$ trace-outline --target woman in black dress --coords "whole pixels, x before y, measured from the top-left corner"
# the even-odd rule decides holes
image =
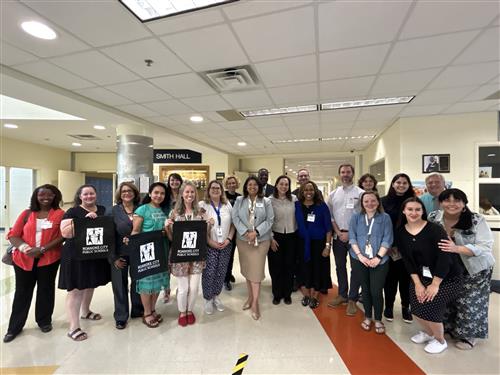
[[[424,205],[420,199],[414,197],[403,201],[401,223],[396,233],[396,242],[406,267],[411,277],[410,294],[410,300],[412,311],[423,330],[411,337],[411,341],[418,344],[427,343],[424,349],[429,354],[439,354],[447,348],[447,343],[444,337],[443,320],[447,304],[454,300],[460,292],[462,283],[463,267],[457,254],[441,251],[439,247],[440,241],[448,239],[445,231],[440,225],[427,221]]]
[[[61,265],[58,288],[68,290],[66,301],[66,311],[69,322],[69,331],[68,336],[75,341],[81,341],[87,339],[87,334],[80,329],[80,319],[91,320],[101,320],[101,315],[90,310],[90,305],[95,287],[105,285],[111,280],[109,262],[105,259],[78,261],[75,256],[73,222],[74,218],[94,218],[105,215],[105,207],[96,204],[97,193],[94,186],[86,184],[81,186],[75,194],[74,205],[65,214],[61,223],[61,233],[66,240],[61,253]]]

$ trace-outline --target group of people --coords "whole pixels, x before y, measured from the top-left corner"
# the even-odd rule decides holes
[[[82,185],[75,194],[74,206],[64,213],[60,208],[61,194],[53,185],[42,185],[33,192],[30,207],[20,215],[7,237],[17,250],[13,254],[16,288],[9,326],[3,342],[12,341],[21,331],[26,321],[35,284],[38,284],[35,317],[41,330],[49,333],[54,305],[55,279],[60,262],[59,288],[67,290],[66,309],[69,325],[68,337],[76,341],[87,340],[87,333],[80,328],[80,319],[98,320],[103,317],[89,309],[94,289],[111,281],[113,287],[116,329],[126,328],[129,317],[141,317],[145,327],[156,328],[164,320],[155,307],[162,291],[164,303],[170,300],[170,276],[177,278],[176,302],[179,311],[178,324],[183,327],[196,323],[194,309],[200,283],[204,300],[204,312],[208,315],[226,310],[220,296],[223,287],[231,291],[233,257],[237,247],[241,272],[246,281],[248,296],[242,307],[256,320],[260,319],[259,297],[267,260],[272,283],[273,304],[291,304],[295,284],[301,290],[303,307],[317,308],[321,300],[320,294],[331,288],[330,252],[333,248],[338,285],[338,295],[327,304],[331,307],[347,304],[346,314],[353,317],[357,312],[356,302],[362,298],[364,317],[360,328],[382,334],[386,332],[382,317],[389,321],[394,320],[394,305],[399,287],[403,321],[410,323],[416,317],[423,329],[410,339],[416,343],[426,343],[425,350],[430,353],[441,353],[447,346],[444,333],[450,333],[460,349],[473,349],[477,339],[487,337],[489,289],[494,261],[492,253],[493,238],[484,217],[469,210],[467,196],[460,189],[446,189],[443,176],[435,172],[426,177],[427,193],[417,198],[408,175],[400,173],[393,177],[387,195],[379,198],[376,177],[366,173],[354,184],[354,167],[347,163],[339,167],[340,185],[326,199],[305,169],[298,171],[299,188],[291,192],[292,182],[287,175],[278,176],[273,186],[268,184],[269,172],[264,168],[244,181],[241,196],[235,191],[240,187],[237,178],[229,175],[224,184],[217,180],[209,181],[204,198],[198,199],[196,185],[176,174],[169,175],[167,184],[155,181],[142,201],[136,185],[122,181],[117,190],[112,214],[116,231],[116,250],[109,258],[82,261],[75,258],[73,218],[91,218],[106,215],[104,207],[97,205],[97,190],[91,185]],[[175,221],[202,220],[207,224],[207,251],[205,260],[179,263],[168,262],[168,268],[159,273],[129,282],[130,254],[129,236],[143,232],[164,230],[164,248],[168,257]],[[350,278],[347,267],[348,257],[351,265]]]

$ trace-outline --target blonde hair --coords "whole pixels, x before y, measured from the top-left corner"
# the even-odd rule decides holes
[[[205,193],[204,198],[204,202],[209,204],[211,203],[210,194],[210,189],[213,184],[218,184],[221,190],[221,197],[220,199],[221,203],[225,205],[227,203],[227,199],[225,195],[224,188],[222,184],[219,180],[211,180],[208,184]]]
[[[184,202],[183,195],[184,191],[187,186],[191,186],[193,188],[195,195],[195,199],[194,199],[192,208],[193,210],[193,215],[196,216],[200,213],[200,209],[198,205],[198,197],[196,185],[193,182],[189,181],[184,181],[179,190],[179,195],[178,197],[174,208],[175,214],[180,215],[184,215],[186,211],[186,207]]]
[[[227,184],[228,180],[233,179],[236,181],[236,189],[238,189],[240,185],[240,181],[238,179],[235,175],[230,175],[228,176],[227,176],[224,183],[224,186],[227,190]]]

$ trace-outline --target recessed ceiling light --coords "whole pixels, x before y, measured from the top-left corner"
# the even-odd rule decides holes
[[[240,114],[245,117],[252,117],[273,115],[288,114],[308,112],[317,111],[319,107],[315,104],[311,105],[295,106],[289,107],[275,108],[255,110],[241,111]]]
[[[206,8],[221,4],[233,2],[238,0],[196,0],[192,1],[180,0],[155,0],[151,1],[137,0],[120,0],[121,3],[138,18],[143,22],[150,21],[156,19]]]
[[[26,21],[21,24],[22,29],[27,33],[35,37],[42,39],[49,40],[54,40],[57,36],[56,32],[48,26],[40,22],[34,21]]]
[[[355,100],[339,102],[326,103],[320,104],[320,110],[330,110],[350,108],[377,106],[409,103],[415,96],[403,96],[405,97],[400,97],[380,98],[360,100]]]
[[[93,128],[97,130],[105,130],[106,128],[105,126],[101,125],[94,125]]]
[[[199,123],[204,121],[202,120],[204,120],[202,116],[198,115],[194,115],[190,117],[190,121],[194,123]]]
[[[16,129],[18,128],[18,125],[9,123],[8,123],[4,124],[4,126],[5,128]]]
[[[72,145],[73,146],[78,147],[82,146],[82,144],[77,142],[73,142]]]
[[[237,143],[238,146],[243,147],[247,145],[247,143],[242,141],[241,141]]]

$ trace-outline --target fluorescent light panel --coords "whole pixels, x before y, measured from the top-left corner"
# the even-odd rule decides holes
[[[0,119],[19,120],[83,120],[85,119],[51,109],[17,99],[3,95],[0,95]]]
[[[359,100],[355,100],[339,102],[326,103],[320,104],[320,110],[331,110],[351,108],[365,107],[378,106],[400,104],[405,104],[410,102],[415,96],[406,96],[402,97],[398,97],[380,98]]]
[[[272,141],[270,142],[274,144],[289,143],[312,142],[333,141],[355,140],[356,139],[371,139],[375,137],[375,135],[366,135],[362,136],[356,136],[334,137],[330,137],[310,138],[300,139],[278,140]]]
[[[239,0],[120,0],[120,2],[140,20],[143,22],[151,21],[157,19],[194,11],[210,7],[233,2]]]
[[[317,111],[319,107],[315,104],[313,105],[309,105],[297,106],[277,108],[265,109],[256,110],[240,111],[241,115],[245,117],[253,117],[262,116],[275,115],[284,114],[299,113]]]

